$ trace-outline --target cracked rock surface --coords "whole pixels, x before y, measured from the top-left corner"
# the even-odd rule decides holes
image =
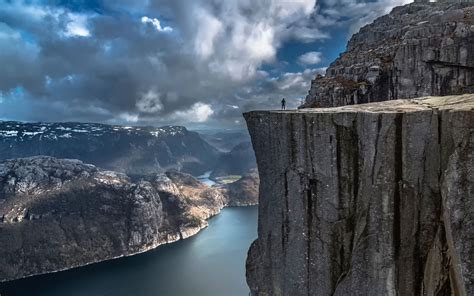
[[[363,28],[351,38],[344,53],[329,66],[324,77],[320,75],[312,81],[311,88],[302,107],[329,107],[389,100],[414,98],[430,95],[450,95],[474,92],[474,7],[472,2],[456,3],[444,1],[439,3],[416,3],[394,8],[390,14],[381,17]]]
[[[253,295],[467,295],[474,295],[474,94],[390,101],[333,108],[305,109],[294,111],[253,111],[245,114],[257,160],[260,178],[258,239],[250,247],[247,262],[247,281]]]

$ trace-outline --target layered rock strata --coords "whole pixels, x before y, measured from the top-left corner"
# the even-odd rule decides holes
[[[351,38],[344,53],[329,66],[324,77],[320,75],[314,79],[303,107],[329,107],[388,100],[405,99],[431,95],[450,95],[474,92],[474,7],[472,2],[455,3],[448,1],[437,3],[416,3],[394,8],[390,14],[381,17],[363,28]]]
[[[247,261],[247,280],[253,295],[474,295],[474,95],[431,97],[412,100],[399,100],[334,108],[306,109],[295,111],[253,111],[245,114],[256,155],[260,178],[258,239],[251,246]]]

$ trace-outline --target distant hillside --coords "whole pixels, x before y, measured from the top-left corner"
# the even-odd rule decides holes
[[[198,131],[203,138],[205,140],[209,143],[223,152],[228,152],[233,149],[236,145],[241,144],[239,143],[250,141],[250,136],[247,130],[215,130],[211,131],[205,130],[201,130],[203,131]]]
[[[102,168],[126,173],[130,175],[142,175],[162,172],[172,169],[177,169],[193,174],[200,174],[213,168],[219,153],[215,148],[202,139],[198,133],[189,131],[184,127],[176,126],[156,127],[131,127],[84,123],[28,123],[5,121],[0,123],[0,159],[7,159],[43,155],[61,158],[79,159]]]
[[[242,142],[234,147],[230,152],[222,154],[218,160],[214,169],[211,175],[211,178],[230,175],[243,175],[248,172],[248,171],[257,167],[256,162],[255,155],[252,146],[251,142]]]

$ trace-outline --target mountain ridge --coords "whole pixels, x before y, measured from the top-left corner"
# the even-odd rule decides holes
[[[202,139],[198,133],[189,131],[184,126],[136,127],[89,123],[62,122],[48,123],[27,123],[12,121],[2,121],[0,125],[0,159],[10,159],[40,155],[44,155],[65,158],[79,159],[103,168],[138,176],[162,172],[172,169],[176,169],[195,174],[199,174],[212,169],[219,153],[215,148]]]

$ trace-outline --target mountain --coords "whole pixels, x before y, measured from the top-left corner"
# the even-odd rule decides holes
[[[252,295],[373,295],[474,295],[474,94],[455,96],[400,100],[323,109],[306,109],[295,111],[253,111],[245,114],[256,153],[260,176],[259,217],[258,237],[249,250],[247,262],[247,279]]]
[[[255,168],[246,173],[238,180],[234,182],[227,184],[222,185],[223,191],[228,198],[229,206],[240,206],[257,205],[258,203],[259,177],[258,172]]]
[[[474,9],[472,2],[454,3],[456,1],[441,1],[437,3],[416,3],[396,8],[389,14],[379,18],[372,23],[364,27],[350,39],[345,52],[329,66],[324,77],[320,75],[314,79],[303,107],[327,107],[399,99],[406,99],[430,95],[444,95],[470,93],[474,92]]]
[[[206,219],[219,213],[225,205],[254,204],[256,195],[239,196],[227,193],[227,189],[207,186],[188,174],[176,171],[148,175],[140,179],[133,179],[122,173],[104,170],[78,160],[60,159],[44,156],[0,161],[0,247],[0,281],[15,279],[33,275],[57,271],[124,256],[128,256],[146,251],[163,244],[183,239],[195,234],[207,225]],[[231,191],[250,192],[246,188],[255,181],[248,180]]]
[[[9,159],[40,155],[44,155],[63,158],[79,159],[87,163],[91,163],[105,169],[121,172],[134,176],[162,172],[172,169],[177,169],[190,173],[198,175],[212,169],[220,153],[215,148],[202,139],[198,133],[189,131],[185,127],[175,126],[167,126],[158,128],[150,127],[132,127],[85,123],[28,123],[4,121],[0,123],[0,159]]]
[[[247,130],[198,130],[201,136],[209,143],[223,152],[228,152],[237,145],[243,142],[250,142],[250,136]]]
[[[251,170],[256,168],[255,154],[250,141],[246,142],[242,142],[237,145],[229,152],[221,154],[217,161],[213,171],[210,178],[215,178],[223,176],[234,175],[243,175]]]

